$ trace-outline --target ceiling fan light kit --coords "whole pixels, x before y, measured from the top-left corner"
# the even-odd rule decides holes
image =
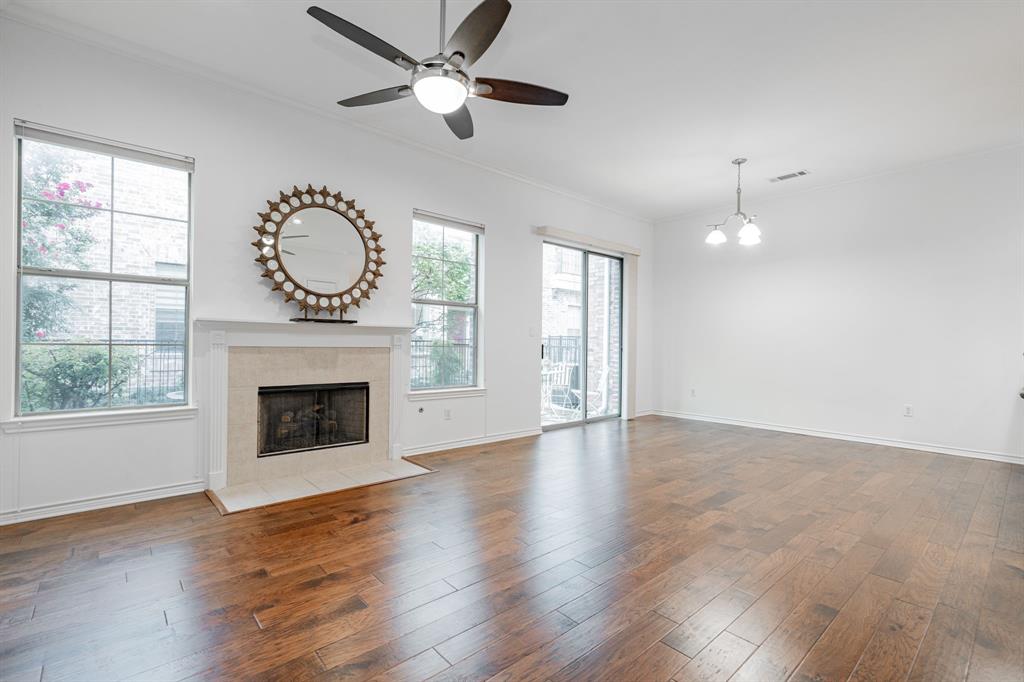
[[[419,70],[412,77],[411,86],[414,94],[419,103],[431,112],[439,114],[448,114],[454,112],[462,106],[469,95],[469,81],[465,75],[457,71],[436,67]]]
[[[489,78],[474,79],[464,71],[482,56],[499,33],[511,9],[509,0],[483,0],[459,25],[446,42],[445,24],[446,2],[440,1],[440,53],[419,61],[363,29],[315,5],[307,9],[308,14],[341,35],[412,74],[409,85],[396,86],[341,100],[337,103],[348,108],[382,103],[405,98],[411,94],[427,110],[442,116],[453,133],[462,140],[473,136],[473,121],[466,104],[468,97],[479,97],[526,105],[560,106],[567,102],[568,95],[552,89],[521,82]]]
[[[741,166],[748,161],[745,157],[732,160],[737,169],[736,211],[727,217],[721,223],[708,225],[711,229],[705,240],[708,245],[719,245],[727,242],[728,238],[722,228],[733,218],[738,218],[743,222],[737,234],[740,245],[749,246],[760,244],[762,232],[755,221],[756,215],[747,216],[741,209]]]

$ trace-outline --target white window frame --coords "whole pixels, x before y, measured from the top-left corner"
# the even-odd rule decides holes
[[[194,190],[194,158],[160,151],[16,119],[14,123],[16,164],[15,207],[17,212],[16,233],[16,279],[13,420],[4,423],[4,430],[22,430],[22,425],[53,420],[70,420],[77,423],[83,419],[120,423],[115,414],[124,414],[130,421],[145,420],[148,415],[167,412],[177,419],[177,413],[192,413],[195,409],[192,403],[192,377],[191,373],[192,331],[191,303],[193,270]],[[183,401],[179,403],[115,406],[66,410],[23,412],[21,402],[21,360],[22,354],[21,305],[22,277],[34,275],[52,276],[95,281],[153,284],[168,284],[183,287],[185,296],[185,337],[183,341]],[[154,276],[95,272],[23,266],[20,219],[22,208],[21,176],[22,172],[21,150],[24,139],[180,170],[188,172],[187,267],[185,279]],[[108,347],[113,348],[112,340],[108,339]],[[109,324],[113,324],[112,310]]]
[[[420,209],[413,209],[413,219],[467,232],[474,234],[476,238],[475,279],[475,303],[412,298],[411,305],[421,304],[474,309],[474,366],[473,371],[474,383],[470,385],[411,387],[411,354],[412,346],[410,342],[410,383],[408,387],[410,400],[428,400],[434,398],[475,396],[484,394],[484,340],[482,331],[484,327],[484,287],[483,278],[485,253],[485,230],[484,225]],[[411,259],[416,258],[414,242],[411,251]]]

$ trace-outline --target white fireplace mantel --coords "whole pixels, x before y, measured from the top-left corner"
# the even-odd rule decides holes
[[[389,457],[398,460],[402,451],[400,440],[401,405],[408,382],[407,339],[413,327],[397,325],[338,324],[199,318],[194,321],[194,402],[199,411],[199,445],[206,463],[207,486],[214,491],[227,485],[227,450],[228,348],[233,347],[374,347],[390,349]]]

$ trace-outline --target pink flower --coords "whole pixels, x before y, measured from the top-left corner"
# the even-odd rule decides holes
[[[67,228],[66,224],[62,223],[58,223],[54,226],[58,229],[64,232]]]
[[[46,332],[43,330],[36,330],[34,334],[36,338],[41,340],[42,339],[46,337]]]
[[[95,202],[94,203],[94,207],[97,208],[102,208],[102,203],[98,201],[97,201]]]
[[[52,201],[57,199],[56,195],[52,192],[48,190],[44,190],[41,194],[46,199],[47,199]]]
[[[48,253],[48,249],[46,245],[45,244],[41,244],[38,248],[39,253],[44,255]]]
[[[85,192],[88,187],[86,183],[80,180],[76,180],[74,183],[75,188],[80,192]]]

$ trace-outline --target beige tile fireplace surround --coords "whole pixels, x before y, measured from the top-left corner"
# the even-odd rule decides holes
[[[196,326],[202,348],[199,375],[206,378],[200,403],[209,443],[210,495],[222,511],[228,513],[309,496],[430,473],[427,469],[397,457],[400,446],[393,441],[398,430],[396,405],[404,383],[402,354],[408,334],[401,328],[362,328],[331,331],[271,323],[205,321]],[[366,443],[258,456],[259,388],[361,383],[367,384],[369,410]]]
[[[317,471],[342,469],[386,462],[388,458],[389,378],[390,351],[386,348],[234,347],[229,349],[228,380],[227,485],[231,487],[252,482],[296,476]],[[258,387],[367,381],[369,385],[369,443],[261,457],[257,456]]]

